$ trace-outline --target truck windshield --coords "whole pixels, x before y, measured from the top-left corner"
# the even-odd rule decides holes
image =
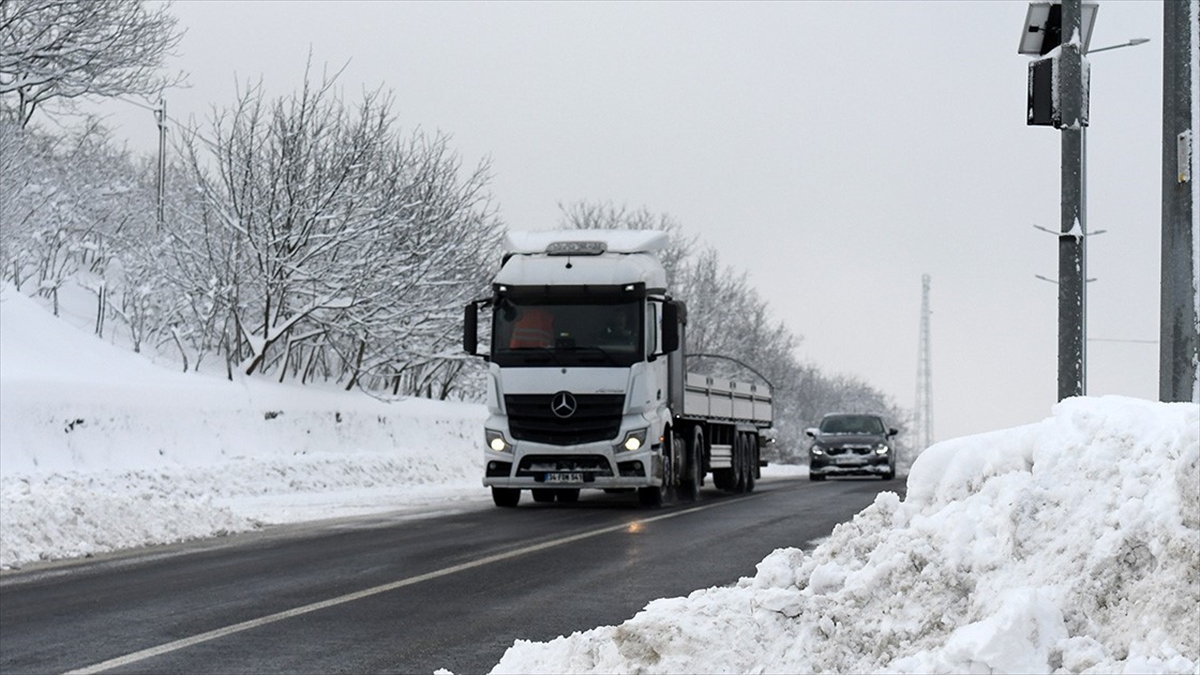
[[[578,301],[556,299],[552,301],[512,300],[506,298],[497,303],[493,323],[492,360],[502,366],[536,366],[549,365],[609,367],[626,367],[643,359],[643,315],[641,302],[624,300],[604,301],[593,299]]]

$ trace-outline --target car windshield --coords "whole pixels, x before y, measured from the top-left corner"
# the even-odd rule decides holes
[[[867,415],[840,415],[823,418],[819,429],[822,434],[884,434],[882,421],[878,417]]]
[[[504,299],[498,304],[494,314],[492,352],[492,360],[502,366],[539,366],[544,365],[625,367],[642,359],[643,351],[642,301],[590,299],[586,301],[556,300],[547,302]]]

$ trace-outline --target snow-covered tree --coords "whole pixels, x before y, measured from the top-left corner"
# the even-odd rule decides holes
[[[484,289],[490,261],[497,257],[500,232],[486,189],[489,177],[486,163],[466,175],[444,136],[402,135],[396,129],[389,95],[368,92],[355,107],[342,103],[329,77],[316,84],[307,81],[296,94],[268,102],[259,86],[246,89],[232,108],[216,114],[209,143],[201,144],[194,134],[185,143],[192,177],[201,196],[180,221],[181,235],[209,267],[187,273],[195,289],[204,278],[218,279],[216,301],[231,320],[220,323],[222,347],[246,374],[271,371],[306,379],[317,376],[374,388],[446,396],[464,369],[456,345],[463,304]]]
[[[0,224],[3,228],[2,259],[6,277],[19,288],[32,279],[38,292],[51,300],[57,310],[58,291],[68,280],[80,281],[97,293],[101,307],[97,320],[98,332],[103,322],[104,273],[114,251],[115,237],[147,211],[133,203],[139,194],[137,173],[127,153],[114,147],[105,129],[92,120],[75,133],[52,137],[22,129],[10,119],[0,120],[0,209]]]
[[[153,95],[183,80],[181,76],[168,78],[161,75],[159,70],[164,58],[181,38],[167,3],[151,9],[141,0],[3,0],[0,4],[0,100],[21,127],[26,126],[40,105],[54,99],[72,99],[83,96]]]
[[[624,206],[618,207],[610,203],[603,204],[582,201],[567,205],[559,204],[562,227],[577,229],[600,229],[655,230],[667,233],[670,237],[668,248],[659,255],[667,275],[668,286],[676,287],[676,276],[696,248],[698,239],[695,235],[688,235],[677,220],[667,214],[655,214],[645,207],[632,210]]]

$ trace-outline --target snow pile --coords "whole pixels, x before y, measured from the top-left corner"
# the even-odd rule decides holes
[[[9,287],[0,292],[0,565],[13,568],[37,560],[71,557],[252,529],[266,523],[283,523],[489,498],[479,481],[483,472],[479,430],[486,415],[482,406],[414,400],[380,401],[359,393],[286,386],[249,379],[238,381],[169,371],[74,328]]]
[[[781,548],[758,564],[757,574],[731,587],[703,589],[687,597],[655,600],[631,620],[543,643],[517,641],[492,672],[893,672],[916,673],[1017,672],[1199,672],[1200,660],[1200,408],[1194,404],[1163,404],[1116,397],[1066,400],[1043,423],[937,444],[919,458],[910,475],[906,501],[887,492],[810,553]]]

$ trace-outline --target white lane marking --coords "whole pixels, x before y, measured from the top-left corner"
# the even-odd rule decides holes
[[[723,500],[717,502],[577,534],[486,557],[337,597],[264,616],[135,652],[78,669],[68,671],[68,675],[97,673],[131,664],[216,639],[323,609],[359,600],[415,584],[585,539],[666,519],[697,512],[725,504],[735,503],[739,500]]]

